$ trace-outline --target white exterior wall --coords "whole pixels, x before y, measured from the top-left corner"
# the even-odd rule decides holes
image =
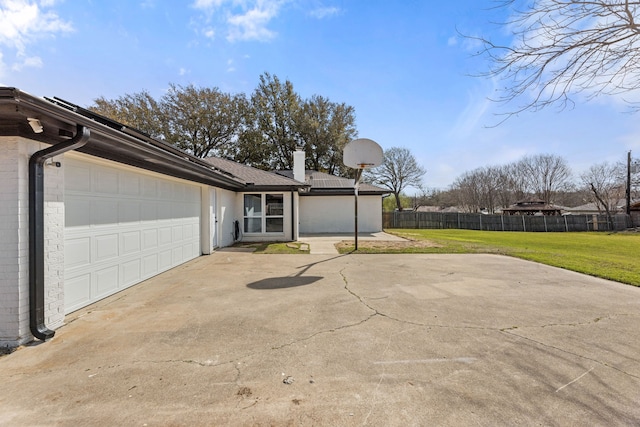
[[[306,196],[300,197],[300,234],[328,233],[345,233],[354,232],[355,221],[354,216],[354,195],[347,196]],[[358,232],[382,232],[382,201],[381,196],[358,196]]]
[[[17,346],[32,339],[29,327],[29,283],[28,200],[28,160],[34,152],[45,148],[49,145],[18,137],[0,137],[0,177],[2,184],[0,188],[0,238],[2,245],[0,249],[0,346]],[[45,221],[44,233],[45,241],[45,324],[53,330],[63,324],[64,312],[63,285],[64,267],[63,241],[64,237],[64,217],[63,194],[64,175],[63,169],[45,165],[45,205],[44,209]]]
[[[235,207],[236,207],[237,194],[233,191],[218,189],[217,192],[217,210],[218,232],[218,246],[223,247],[230,246],[234,244],[233,232],[234,228],[234,221],[237,219]]]

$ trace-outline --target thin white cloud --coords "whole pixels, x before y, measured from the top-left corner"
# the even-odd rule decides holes
[[[195,21],[196,32],[202,34],[206,37],[212,38],[213,34],[220,33],[226,34],[226,39],[231,42],[242,41],[269,41],[277,35],[275,31],[269,28],[269,24],[277,17],[282,7],[288,0],[195,0],[192,4],[193,8],[202,12],[203,16]]]
[[[322,7],[309,11],[309,15],[316,18],[321,19],[332,16],[337,15],[341,13],[340,9],[336,7]]]
[[[224,3],[228,2],[228,0],[196,0],[193,5],[193,7],[197,9],[201,9],[205,10],[219,7]]]
[[[485,125],[486,114],[489,109],[492,102],[486,97],[487,89],[486,85],[480,89],[477,89],[468,94],[468,101],[465,109],[461,112],[456,121],[453,128],[450,130],[449,135],[452,139],[459,140],[463,140],[470,137],[475,132],[476,132]]]
[[[22,60],[18,62],[14,62],[11,67],[13,71],[19,71],[26,67],[37,68],[41,68],[43,64],[41,58],[37,56],[26,57],[22,58]]]
[[[236,15],[229,17],[228,22],[231,27],[227,39],[232,42],[237,40],[246,41],[253,40],[262,41],[266,41],[275,37],[276,33],[268,29],[267,26],[271,20],[276,16],[279,9],[279,2],[259,1],[254,7],[243,14]]]
[[[42,60],[36,55],[29,53],[29,47],[44,38],[54,36],[59,33],[73,32],[72,24],[63,20],[53,11],[47,9],[55,6],[55,1],[49,0],[36,1],[24,0],[0,0],[0,46],[1,50],[0,61],[5,60],[7,64],[0,62],[0,77],[5,69],[19,70],[25,67],[42,67]]]

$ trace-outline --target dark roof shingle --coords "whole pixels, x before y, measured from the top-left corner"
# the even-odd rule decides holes
[[[307,185],[287,177],[271,172],[262,170],[227,159],[215,157],[209,157],[204,160],[220,170],[228,173],[243,181],[247,184],[252,184],[256,187],[272,188],[277,187],[299,188],[307,186]]]

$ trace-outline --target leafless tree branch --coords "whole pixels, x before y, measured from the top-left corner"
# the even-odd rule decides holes
[[[511,116],[527,110],[536,111],[555,104],[562,109],[573,106],[572,95],[583,94],[588,100],[601,95],[618,95],[640,89],[640,0],[532,0],[520,9],[520,0],[505,0],[497,6],[513,11],[512,17],[503,24],[511,31],[513,38],[510,44],[497,44],[484,37],[470,37],[482,43],[483,48],[478,54],[487,57],[492,65],[484,76],[498,79],[502,83],[501,94],[494,100],[502,103],[521,102],[507,114]]]

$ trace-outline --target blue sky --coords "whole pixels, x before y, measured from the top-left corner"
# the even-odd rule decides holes
[[[16,87],[37,96],[56,96],[87,107],[98,97],[112,98],[146,90],[159,99],[170,83],[219,88],[225,92],[251,94],[264,71],[290,81],[304,99],[315,94],[355,107],[359,136],[377,141],[384,149],[396,146],[409,148],[427,172],[423,183],[429,188],[446,189],[458,175],[478,167],[505,164],[526,155],[553,154],[564,157],[577,176],[591,165],[604,161],[624,161],[627,151],[640,152],[640,114],[629,114],[626,104],[614,97],[601,97],[587,103],[578,97],[574,109],[561,111],[551,108],[535,113],[525,112],[495,127],[505,109],[490,101],[500,83],[487,78],[472,77],[487,69],[488,63],[473,55],[479,47],[458,34],[481,35],[508,43],[509,35],[502,27],[490,23],[506,19],[505,12],[491,10],[492,0],[460,0],[453,2],[366,0],[193,0],[182,2],[163,0],[65,0],[0,0],[0,85]]]

